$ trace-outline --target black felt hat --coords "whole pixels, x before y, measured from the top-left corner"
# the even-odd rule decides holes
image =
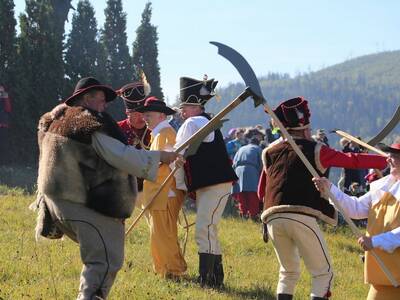
[[[168,115],[172,115],[176,113],[176,111],[171,108],[167,106],[165,102],[158,99],[158,98],[151,96],[153,97],[148,97],[145,101],[144,105],[136,109],[136,111],[143,113],[143,112],[147,112],[151,111],[164,113],[164,114]]]
[[[208,80],[206,74],[202,80],[197,80],[192,78],[186,77],[180,77],[180,97],[181,105],[195,105],[204,106],[207,101],[212,98],[215,94],[214,90],[218,82],[213,79]]]
[[[297,97],[285,101],[278,105],[274,110],[275,113],[279,119],[285,127],[294,130],[300,130],[309,127],[310,121],[310,111],[308,107],[308,102],[302,97]]]
[[[79,80],[75,87],[73,94],[63,102],[68,105],[72,104],[74,100],[78,97],[86,93],[91,90],[95,89],[97,90],[101,90],[105,93],[106,101],[107,102],[113,101],[117,96],[116,92],[110,87],[102,84],[99,81],[92,77],[87,77]]]

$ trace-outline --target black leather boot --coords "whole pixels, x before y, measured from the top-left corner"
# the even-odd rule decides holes
[[[312,295],[311,300],[328,300],[328,298],[322,297],[317,297],[313,296]]]
[[[289,294],[277,294],[277,300],[291,300],[293,299],[293,295]]]
[[[222,259],[222,255],[214,255],[215,257],[214,271],[215,285],[216,288],[222,288],[223,286],[224,277],[224,273]]]
[[[199,253],[199,282],[201,287],[213,287],[215,283],[214,270],[215,259],[215,255],[206,253]]]

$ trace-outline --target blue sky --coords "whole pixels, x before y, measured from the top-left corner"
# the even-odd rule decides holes
[[[219,86],[225,86],[230,82],[241,82],[240,77],[231,65],[217,54],[217,49],[207,42],[215,40],[237,49],[249,62],[258,76],[271,72],[289,73],[293,76],[299,73],[314,71],[362,55],[385,51],[400,49],[400,1],[390,0],[380,1],[362,0],[319,0],[290,1],[286,0],[232,0],[228,1],[216,0],[191,1],[186,0],[152,0],[153,12],[152,23],[158,27],[159,41],[159,62],[161,70],[161,83],[165,94],[171,102],[179,92],[179,77],[188,76],[201,79],[205,73],[219,80]],[[123,0],[124,10],[127,14],[127,24],[128,44],[131,51],[136,29],[139,24],[146,0]],[[99,27],[104,23],[105,0],[92,0]],[[25,6],[25,0],[15,0],[16,15],[23,11]],[[70,24],[66,24],[66,31],[70,31]],[[76,6],[78,0],[71,3]]]

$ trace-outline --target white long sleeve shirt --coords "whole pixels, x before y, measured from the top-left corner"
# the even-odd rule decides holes
[[[400,202],[400,181],[395,179],[393,176],[389,175],[376,181],[371,184],[371,190],[363,196],[359,197],[350,196],[344,193],[334,185],[331,186],[331,191],[350,218],[359,219],[367,218],[371,207],[380,200],[384,192],[389,192]],[[381,249],[390,253],[392,253],[396,248],[400,247],[400,227],[398,227],[393,230],[376,235],[372,237],[372,242],[373,246]]]

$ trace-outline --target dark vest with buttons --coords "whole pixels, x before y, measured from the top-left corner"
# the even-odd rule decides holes
[[[225,145],[221,131],[218,129],[214,131],[214,140],[211,142],[206,143],[206,142],[201,143],[195,155],[188,157],[185,164],[186,183],[189,192],[197,190],[197,189],[213,185],[228,182],[232,182],[238,179],[232,167]],[[205,117],[209,120],[211,119],[209,115],[204,112],[201,116]]]

